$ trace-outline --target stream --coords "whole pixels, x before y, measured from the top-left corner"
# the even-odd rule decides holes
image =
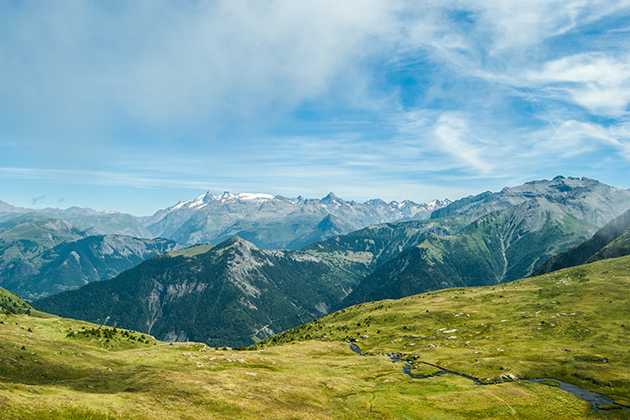
[[[594,411],[609,411],[609,408],[600,408],[600,406],[609,405],[621,410],[630,410],[630,407],[620,405],[614,402],[612,398],[566,382],[551,378],[541,378],[537,379],[519,379],[516,381],[523,381],[539,383],[548,386],[556,386],[560,389],[569,393],[591,404]],[[437,368],[441,370],[431,375],[421,376],[412,375],[411,370],[411,364],[407,361],[402,359],[397,355],[393,353],[384,354],[394,362],[404,362],[403,372],[411,378],[420,380],[449,374],[459,376],[471,380],[477,385],[490,385],[482,382],[477,378],[464,374],[448,370],[436,365],[424,362],[421,363]],[[349,348],[359,356],[365,356],[357,345],[351,342]],[[555,384],[553,385],[544,382],[550,382]]]

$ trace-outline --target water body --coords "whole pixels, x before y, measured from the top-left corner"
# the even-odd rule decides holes
[[[578,397],[587,402],[591,403],[594,411],[609,411],[609,408],[599,408],[602,406],[609,405],[624,410],[630,410],[630,407],[624,406],[614,403],[613,399],[603,394],[597,393],[581,387],[552,378],[540,378],[538,379],[520,379],[525,381],[538,383],[549,386],[554,386],[544,382],[549,382],[558,384],[558,388]],[[411,373],[411,364],[407,361],[402,359],[396,354],[390,353],[386,355],[394,362],[404,362],[403,372],[413,379],[426,379],[449,374],[459,376],[471,380],[477,385],[490,385],[481,382],[478,378],[467,375],[451,371],[430,363],[422,362],[423,363],[441,370],[431,375],[421,376],[416,376]],[[350,343],[350,349],[360,356],[366,356],[361,353],[361,349],[354,343]]]
[[[630,410],[630,407],[622,406],[614,402],[613,399],[605,395],[597,393],[581,387],[552,378],[542,378],[538,379],[523,379],[524,381],[540,383],[550,386],[555,386],[544,383],[547,382],[557,383],[559,389],[570,393],[592,404],[593,410],[598,411],[610,411],[599,407],[603,405],[611,405],[616,406],[623,410]]]

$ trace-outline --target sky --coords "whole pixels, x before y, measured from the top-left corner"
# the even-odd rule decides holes
[[[558,175],[594,178],[611,185],[630,188],[630,1],[446,0],[345,0],[89,1],[30,1],[0,0],[0,201],[28,208],[81,206],[144,215],[207,192],[248,192],[319,198],[331,191],[343,199],[361,201],[377,197],[386,201],[452,199]]]

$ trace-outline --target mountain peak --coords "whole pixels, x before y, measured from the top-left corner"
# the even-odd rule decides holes
[[[321,220],[317,226],[318,229],[323,230],[330,230],[336,228],[339,223],[339,220],[331,214],[328,214]]]
[[[328,195],[327,195],[320,200],[320,203],[325,204],[334,204],[341,205],[345,202],[343,200],[336,196],[333,192],[329,192]]]
[[[254,249],[258,249],[253,243],[246,240],[238,236],[233,236],[233,237],[217,245],[214,249],[216,250],[233,248],[234,249],[245,249],[249,250]]]

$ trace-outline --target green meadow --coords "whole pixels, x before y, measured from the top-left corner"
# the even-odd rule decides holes
[[[0,419],[473,419],[482,418],[515,419],[607,419],[630,418],[630,410],[593,411],[590,404],[554,386],[517,380],[524,378],[554,378],[611,396],[617,404],[630,405],[630,308],[628,294],[630,283],[630,258],[624,257],[491,287],[438,291],[394,301],[382,301],[354,306],[266,340],[246,350],[217,348],[195,343],[162,343],[144,334],[40,314],[0,314]],[[488,385],[476,385],[472,380],[452,374],[414,380],[401,371],[405,362],[394,362],[384,353],[396,353],[410,363],[414,375],[430,375],[443,368],[477,378]],[[352,338],[366,356],[357,356],[346,342]]]

